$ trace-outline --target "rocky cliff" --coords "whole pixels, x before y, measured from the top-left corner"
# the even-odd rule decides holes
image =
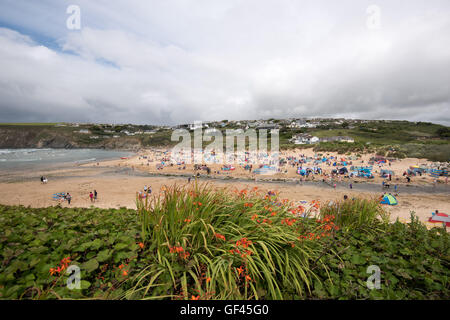
[[[0,149],[11,148],[89,148],[110,149],[137,150],[143,145],[138,137],[130,137],[124,136],[116,138],[106,136],[93,139],[89,135],[76,133],[72,130],[67,130],[42,127],[23,127],[5,126],[0,128]]]

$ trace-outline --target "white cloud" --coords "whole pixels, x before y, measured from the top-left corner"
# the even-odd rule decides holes
[[[411,2],[405,7],[383,0],[379,5],[382,10],[382,26],[377,32],[366,28],[366,7],[372,3],[361,1],[321,1],[313,3],[298,1],[205,1],[78,1],[82,15],[82,31],[69,31],[65,27],[67,1],[45,1],[33,3],[7,0],[0,11],[0,25],[7,25],[0,30],[0,116],[5,121],[78,121],[164,123],[179,123],[197,120],[247,119],[268,117],[309,116],[343,116],[369,118],[406,119],[450,123],[450,22],[448,2],[435,0],[428,3]],[[42,38],[55,40],[60,47],[48,45]]]

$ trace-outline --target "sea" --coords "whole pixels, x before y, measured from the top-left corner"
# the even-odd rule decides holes
[[[0,170],[10,170],[14,171],[19,170],[40,169],[65,167],[97,162],[97,161],[118,159],[122,157],[128,157],[134,154],[132,152],[112,150],[94,149],[49,149],[0,149]]]

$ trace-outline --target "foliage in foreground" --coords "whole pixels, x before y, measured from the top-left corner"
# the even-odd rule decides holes
[[[122,271],[137,267],[135,258],[140,248],[136,241],[139,231],[135,211],[124,209],[76,209],[53,207],[38,209],[19,207],[0,206],[0,224],[2,228],[0,236],[0,298],[16,299],[21,298],[49,299],[64,298],[101,297],[105,298],[114,297],[120,294],[122,284],[127,279]],[[81,290],[69,290],[66,286],[66,270],[61,270],[65,258],[70,258],[72,265],[78,265],[81,269]],[[55,271],[52,276],[50,271],[59,267],[61,272]]]
[[[298,214],[311,214],[321,206],[317,201],[311,211],[275,196],[265,196],[254,190],[213,190],[207,185],[192,184],[188,187],[170,187],[159,196],[147,200],[137,200],[138,210],[72,209],[54,207],[39,209],[0,206],[0,298],[19,299],[99,298],[104,299],[266,299],[448,299],[450,295],[449,275],[450,237],[443,229],[428,230],[414,218],[411,224],[387,223],[385,213],[376,201],[357,199],[323,205],[317,218],[302,218]],[[70,290],[65,286],[67,277],[65,270],[69,264],[81,266],[82,290]],[[368,290],[366,282],[369,275],[366,268],[375,264],[381,269],[381,290]]]

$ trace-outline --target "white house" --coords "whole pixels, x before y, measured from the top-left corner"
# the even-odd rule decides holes
[[[320,139],[321,142],[341,142],[354,143],[354,139],[348,136],[336,136],[332,137],[329,137]]]
[[[291,140],[289,140],[295,144],[314,144],[320,141],[320,140],[318,137],[309,135],[310,134],[300,134],[293,136]]]

